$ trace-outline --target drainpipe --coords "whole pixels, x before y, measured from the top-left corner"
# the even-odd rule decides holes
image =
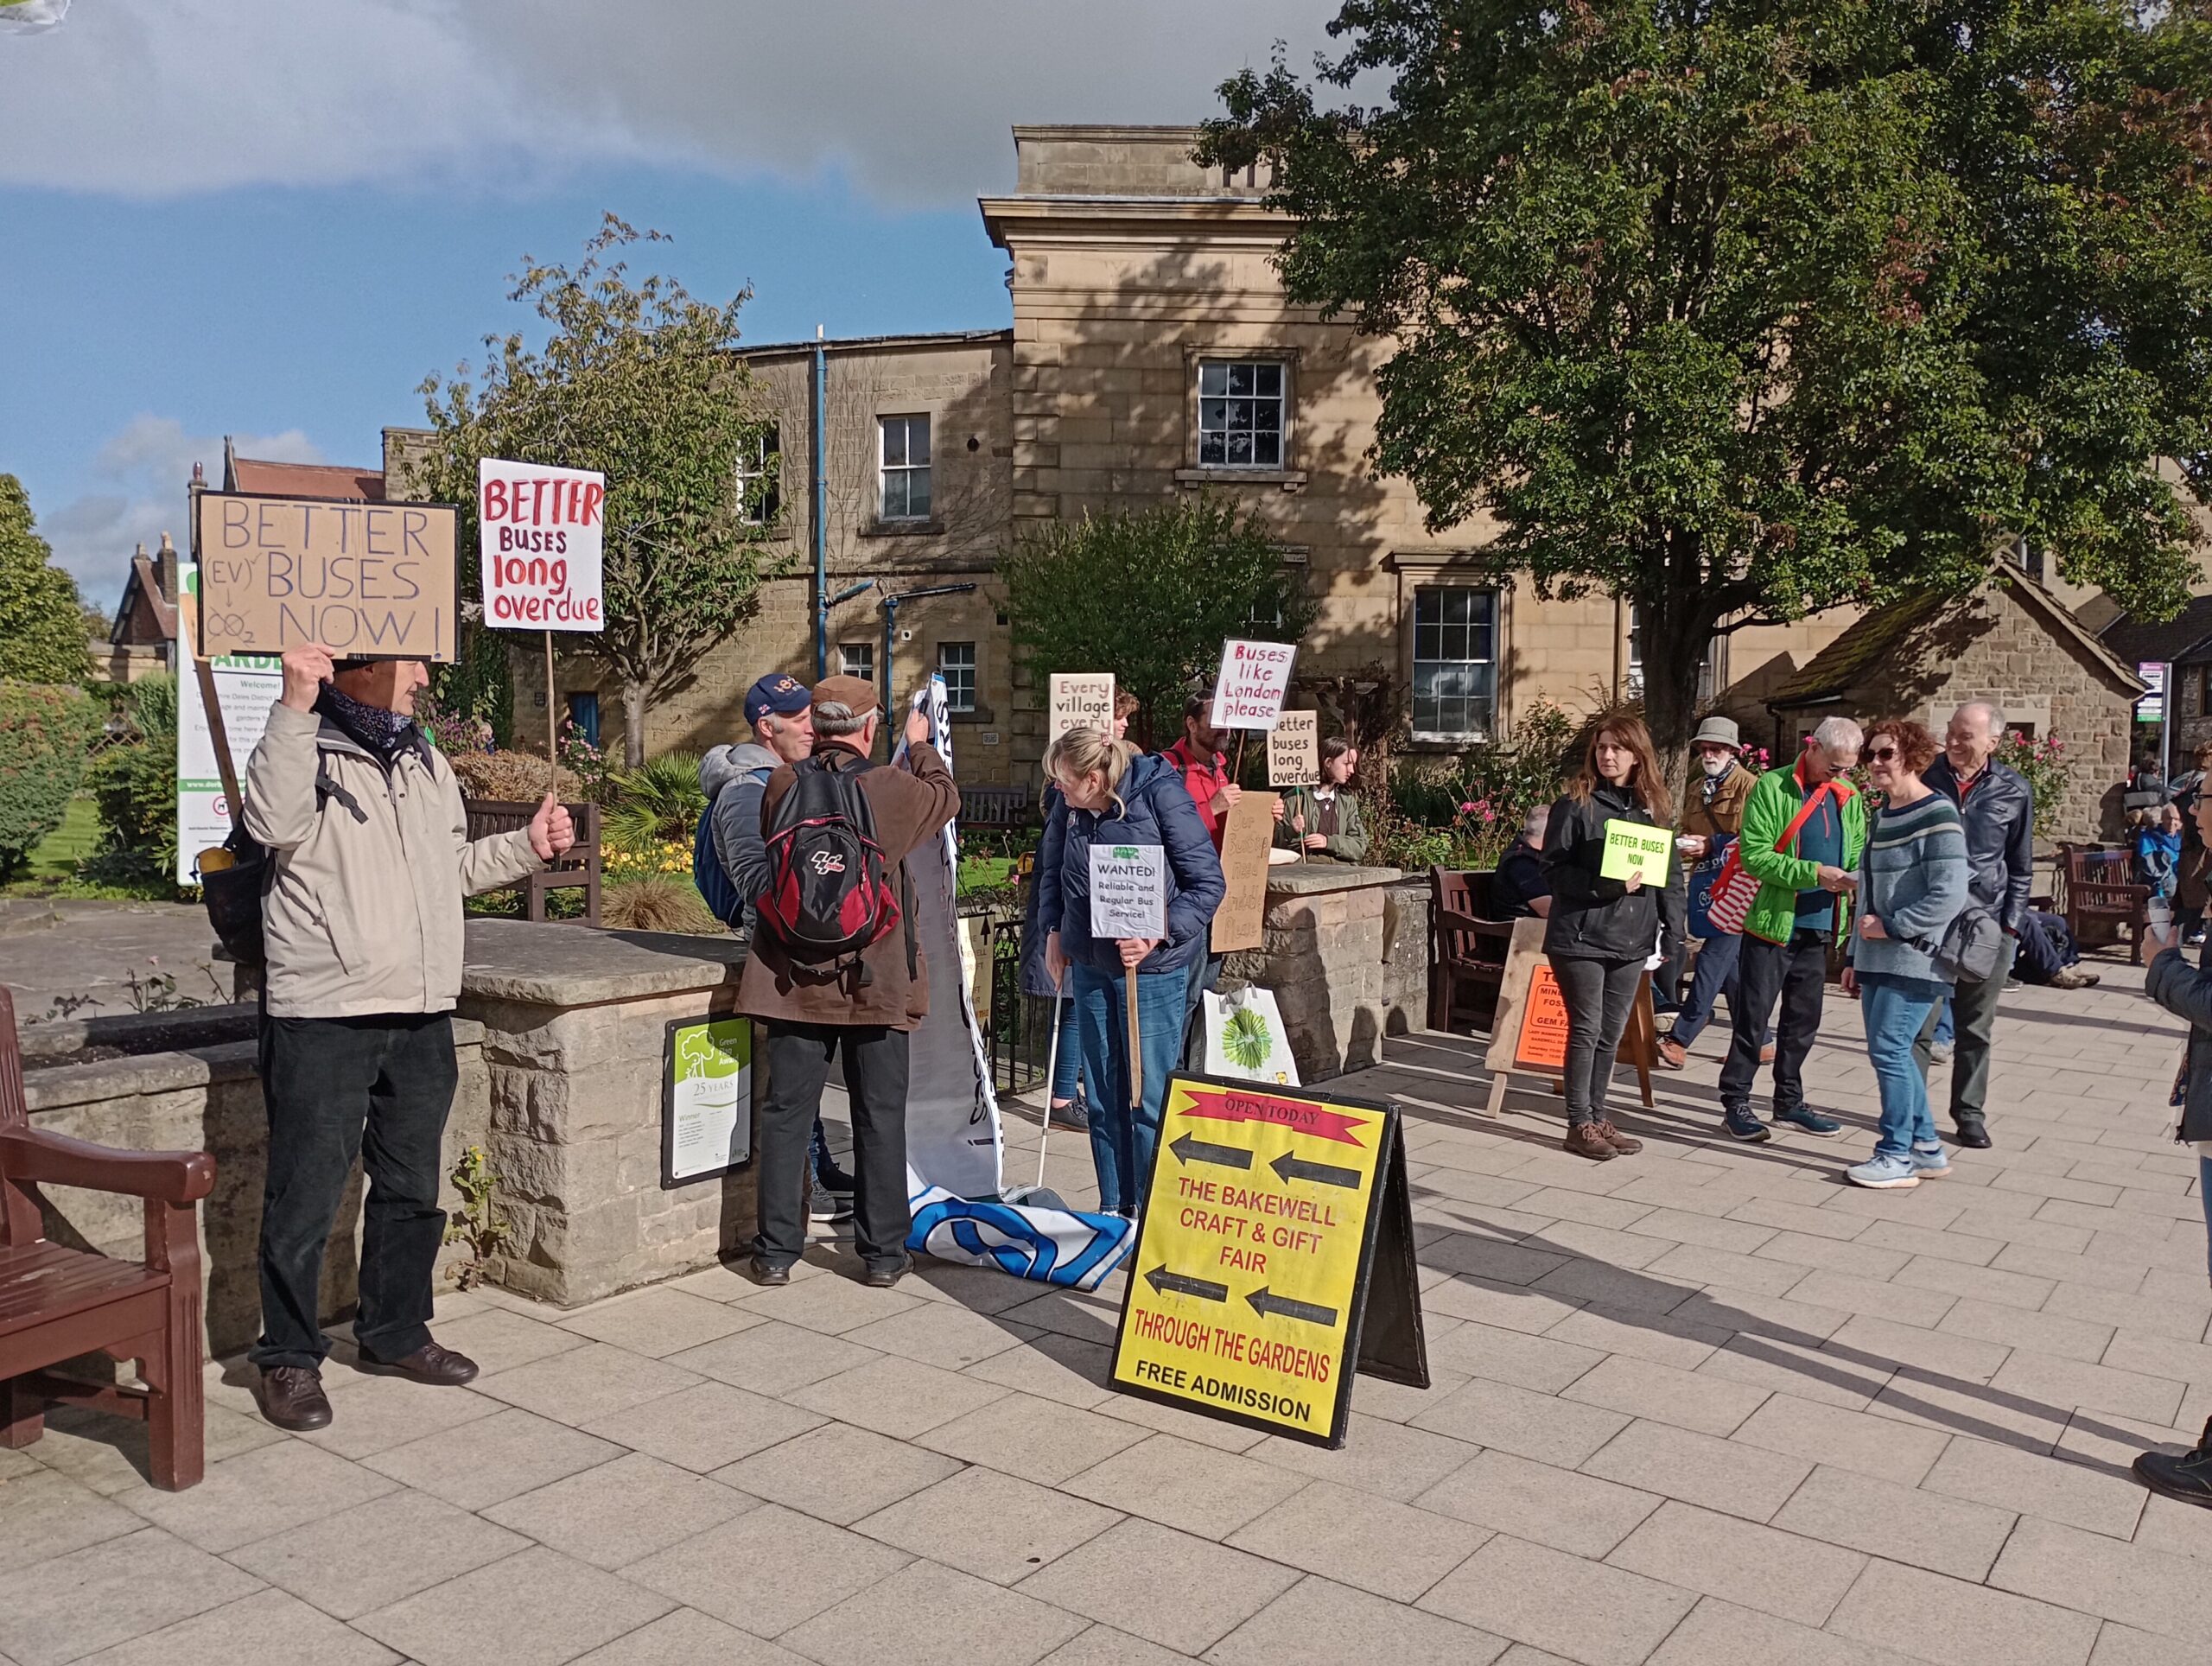
[[[944,595],[972,592],[977,586],[971,582],[932,587],[895,594],[886,590],[882,595],[885,624],[881,704],[885,715],[885,734],[895,735],[891,726],[893,715],[893,657],[895,650],[897,610],[902,601]]]
[[[826,563],[826,473],[825,469],[826,360],[823,327],[818,324],[817,340],[812,353],[810,429],[811,448],[810,482],[811,494],[810,520],[817,612],[815,646],[815,674],[817,682],[827,675],[828,617],[831,603],[828,594]]]

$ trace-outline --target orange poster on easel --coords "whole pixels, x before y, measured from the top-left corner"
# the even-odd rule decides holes
[[[1568,1016],[1553,970],[1548,963],[1539,962],[1531,967],[1527,999],[1521,1014],[1514,1060],[1516,1068],[1534,1071],[1560,1071],[1565,1068],[1568,1033]]]

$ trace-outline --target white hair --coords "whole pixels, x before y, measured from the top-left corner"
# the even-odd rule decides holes
[[[1953,715],[1955,720],[1971,712],[1980,712],[1984,717],[1985,733],[1993,738],[2001,734],[2005,721],[2001,708],[1994,702],[1986,699],[1977,699],[1959,704]]]
[[[855,715],[849,706],[841,702],[817,702],[812,708],[813,733],[819,738],[837,739],[860,734],[871,713]]]
[[[1865,736],[1860,723],[1840,715],[1826,718],[1813,730],[1811,739],[1832,757],[1848,756],[1855,758],[1863,747]]]

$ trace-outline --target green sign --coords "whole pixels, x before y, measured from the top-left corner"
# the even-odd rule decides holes
[[[671,1022],[664,1046],[664,1143],[663,1186],[667,1189],[721,1174],[750,1160],[753,1034],[750,1020],[741,1017],[711,1017]]]

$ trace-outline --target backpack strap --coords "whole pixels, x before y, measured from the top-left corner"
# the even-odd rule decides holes
[[[315,785],[318,814],[328,801],[334,798],[351,813],[357,823],[365,824],[369,819],[367,812],[354,796],[329,773],[327,762],[319,754]]]

